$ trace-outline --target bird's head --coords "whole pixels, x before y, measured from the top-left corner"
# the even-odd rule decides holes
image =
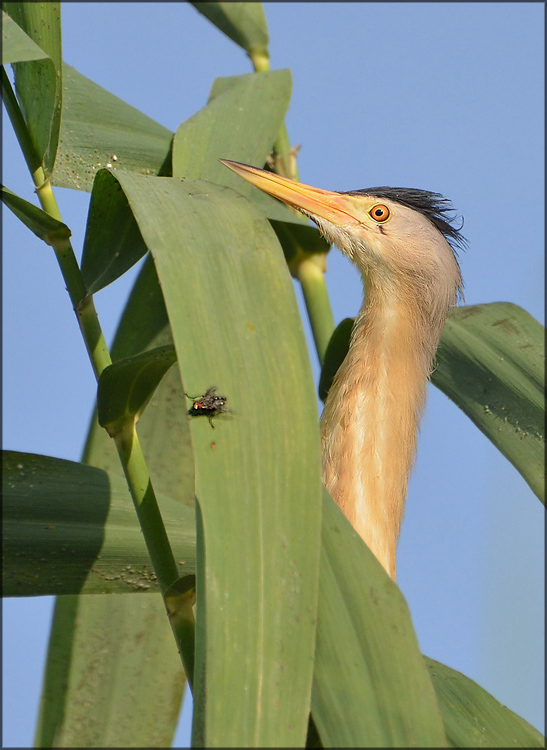
[[[448,201],[438,194],[416,189],[382,187],[346,192],[335,192],[308,186],[256,167],[221,159],[223,164],[257,187],[302,212],[315,222],[327,240],[334,244],[355,263],[365,278],[365,283],[385,293],[431,297],[448,306],[455,303],[462,285],[456,250],[464,245],[465,239],[444,215],[451,210]]]

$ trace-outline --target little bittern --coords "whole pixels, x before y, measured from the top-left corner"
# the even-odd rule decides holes
[[[415,455],[418,426],[426,397],[426,385],[449,308],[455,305],[463,284],[455,251],[465,240],[445,216],[451,207],[441,195],[418,189],[380,187],[340,193],[307,186],[255,167],[221,159],[226,166],[262,190],[303,212],[317,224],[322,234],[353,261],[363,277],[364,302],[355,321],[348,353],[332,384],[324,408],[321,427],[324,484],[362,538],[392,577],[396,578],[396,547],[403,515],[409,475]]]

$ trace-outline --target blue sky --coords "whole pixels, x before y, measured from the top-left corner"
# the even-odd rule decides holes
[[[302,144],[298,161],[303,182],[332,190],[351,190],[376,185],[418,187],[444,193],[463,217],[470,249],[460,257],[467,304],[501,301],[516,302],[544,324],[544,80],[544,5],[539,3],[266,3],[272,67],[292,69],[293,97],[286,121],[292,144]],[[423,653],[467,674],[542,731],[544,723],[544,525],[543,508],[517,472],[446,397],[431,386],[397,559],[399,584],[408,602]],[[95,394],[94,380],[54,255],[10,215],[4,213],[3,308],[4,447],[79,461]],[[87,76],[172,130],[205,104],[214,77],[251,72],[246,54],[186,3],[73,3],[62,6],[64,59]],[[4,601],[4,747],[32,747],[52,606],[51,598]],[[336,321],[356,314],[361,302],[361,283],[355,268],[335,249],[329,257],[327,282]],[[10,128],[5,119],[3,183],[32,201],[32,185]],[[106,338],[111,340],[136,269],[95,297]],[[56,193],[64,220],[72,229],[75,250],[81,252],[89,195],[58,189]],[[188,705],[174,744],[188,746]]]

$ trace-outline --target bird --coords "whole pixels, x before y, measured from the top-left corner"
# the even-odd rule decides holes
[[[321,423],[322,479],[332,497],[392,579],[396,580],[396,550],[403,517],[409,477],[415,459],[419,426],[426,399],[426,388],[448,312],[463,296],[463,285],[457,252],[467,245],[460,228],[454,226],[451,203],[438,193],[412,188],[377,187],[343,192],[315,188],[250,165],[221,159],[222,163],[255,186],[308,216],[319,228],[322,235],[353,262],[362,276],[364,299],[352,329],[349,350],[334,379],[325,402]]]

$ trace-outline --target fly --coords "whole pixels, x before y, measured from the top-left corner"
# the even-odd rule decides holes
[[[207,416],[211,426],[214,430],[213,418],[221,413],[232,412],[226,406],[227,397],[218,395],[216,387],[210,387],[203,396],[193,397],[186,393],[184,394],[193,401],[192,407],[188,410],[188,414],[192,416]]]

